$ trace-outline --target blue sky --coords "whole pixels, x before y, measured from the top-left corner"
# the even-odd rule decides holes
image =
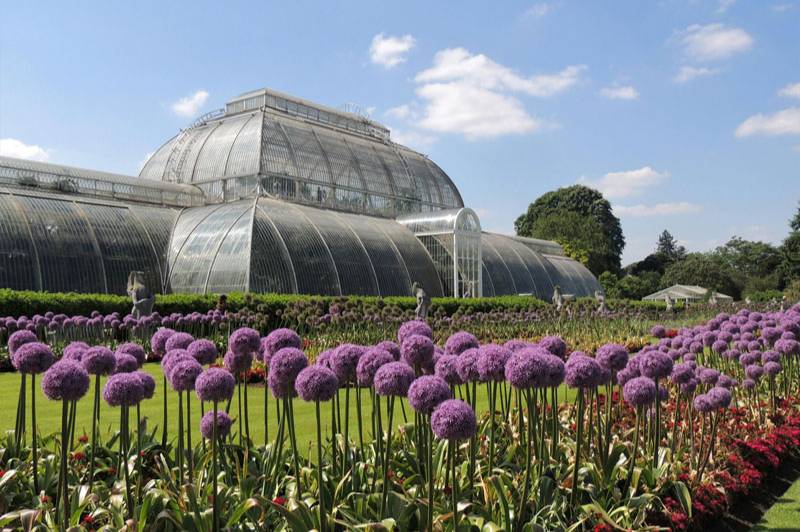
[[[513,233],[513,220],[541,193],[578,182],[590,183],[605,192],[622,221],[627,243],[622,262],[640,259],[652,250],[657,234],[666,227],[691,250],[707,250],[735,235],[779,243],[800,198],[800,0],[724,1],[685,0],[596,2],[542,2],[208,2],[5,2],[0,22],[0,149],[1,153],[135,175],[146,156],[198,115],[223,106],[228,98],[251,89],[267,86],[335,107],[352,101],[393,130],[393,138],[429,155],[456,181],[467,204],[478,211],[485,229]]]

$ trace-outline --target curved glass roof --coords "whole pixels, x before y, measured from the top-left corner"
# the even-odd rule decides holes
[[[166,278],[166,252],[173,223],[179,211],[167,208],[138,205],[44,192],[0,187],[0,286],[14,289],[56,292],[125,293],[129,271],[144,271],[149,286],[155,291],[161,292]]]
[[[299,203],[331,209],[393,218],[402,214],[463,207],[463,201],[456,187],[443,170],[425,156],[388,140],[388,130],[371,121],[267,90],[246,94],[229,102],[224,115],[200,121],[180,133],[157,150],[140,172],[140,177],[168,182],[198,184],[246,176],[259,176],[258,193]]]
[[[170,285],[173,291],[196,293],[242,291],[313,294],[318,295],[411,295],[411,282],[420,281],[434,297],[441,295],[441,288],[433,262],[424,247],[409,230],[394,221],[307,207],[266,197],[185,210],[176,223],[169,252]]]

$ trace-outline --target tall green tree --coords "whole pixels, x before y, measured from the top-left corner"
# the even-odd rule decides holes
[[[738,300],[741,296],[741,290],[734,278],[734,272],[720,257],[713,253],[689,253],[683,260],[673,263],[667,267],[661,279],[661,287],[668,287],[675,284],[696,285],[704,287],[714,291],[729,295]]]
[[[516,233],[521,236],[554,240],[562,244],[571,255],[583,260],[587,267],[596,275],[605,271],[618,272],[620,268],[620,259],[625,243],[620,221],[613,213],[609,202],[596,190],[580,185],[574,185],[546,193],[530,204],[526,212],[517,218],[515,222]]]
[[[789,286],[800,279],[800,206],[798,206],[797,214],[791,219],[789,224],[791,231],[780,247],[780,254],[781,258],[779,268],[779,274],[784,285]]]
[[[684,246],[678,244],[677,240],[672,235],[666,228],[659,236],[657,242],[656,253],[664,256],[671,261],[681,260],[686,254],[686,250]]]
[[[771,244],[758,241],[750,241],[734,236],[725,244],[716,248],[714,254],[722,260],[732,272],[732,276],[743,292],[753,292],[778,289],[781,283],[780,276],[778,269],[781,263],[781,255],[780,250]]]

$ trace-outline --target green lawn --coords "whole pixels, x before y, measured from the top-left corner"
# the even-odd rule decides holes
[[[1,373],[0,381],[0,431],[13,430],[21,376],[17,373]],[[143,369],[153,375],[157,384],[155,396],[141,404],[141,415],[149,430],[157,426],[160,438],[163,415],[163,386],[160,365],[148,362]],[[295,398],[294,411],[298,437],[298,446],[305,450],[315,442],[316,429],[314,405]],[[40,375],[38,376],[36,401],[39,432],[43,435],[59,432],[61,424],[61,403],[47,400],[39,388]],[[248,392],[249,417],[251,436],[256,446],[264,443],[264,387],[260,385],[250,385]],[[89,434],[91,430],[92,401],[94,386],[93,380],[89,392],[78,403],[76,426],[76,438],[83,433]],[[118,430],[119,409],[111,407],[101,400],[100,430],[106,436]],[[178,406],[177,393],[170,391],[168,395],[168,428],[171,435],[176,435],[178,421]],[[371,428],[371,402],[368,390],[362,390],[362,416],[364,427],[364,436],[366,441]],[[192,419],[189,424],[193,429],[192,442],[199,442],[200,402],[192,392]],[[358,432],[355,390],[351,392],[350,411],[350,438],[357,442]],[[274,437],[277,425],[275,410],[275,399],[269,395],[269,425],[270,437]],[[478,415],[487,410],[486,386],[478,385]],[[324,426],[330,426],[330,404],[324,404],[322,409]],[[400,401],[396,401],[394,419],[402,424],[403,418],[400,407]],[[231,417],[236,417],[238,411],[236,393],[230,407]],[[413,420],[413,412],[406,402],[405,411],[409,419]],[[563,386],[559,391],[559,399],[563,400],[566,392]],[[30,404],[30,376],[28,382],[28,409]],[[344,415],[344,393],[341,398],[342,417]],[[30,433],[30,414],[28,413],[28,433]]]
[[[761,520],[753,529],[754,531],[795,530],[800,530],[800,480],[797,480],[778,500],[764,515]]]

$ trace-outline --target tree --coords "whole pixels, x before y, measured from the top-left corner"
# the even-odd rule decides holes
[[[656,253],[667,257],[670,261],[674,261],[682,259],[686,255],[686,251],[685,247],[678,244],[676,240],[666,228],[658,237]]]
[[[696,285],[731,296],[735,299],[740,299],[741,291],[734,278],[731,268],[719,257],[712,253],[690,253],[682,260],[674,263],[667,267],[661,279],[661,287],[667,287],[676,284]]]
[[[516,233],[521,236],[554,240],[569,248],[573,253],[586,255],[586,265],[596,276],[605,271],[618,272],[620,268],[620,259],[625,243],[619,219],[613,215],[609,202],[605,200],[600,192],[581,185],[574,185],[546,193],[530,204],[526,212],[515,220]]]
[[[731,269],[734,280],[743,292],[751,292],[779,289],[780,283],[780,275],[778,271],[781,261],[781,253],[776,247],[768,243],[756,241],[750,241],[734,236],[725,245],[717,247],[714,253]]]
[[[784,241],[780,248],[781,261],[779,268],[779,273],[786,286],[790,285],[794,282],[800,280],[800,229],[792,232]]]
[[[792,232],[800,232],[800,206],[799,204],[797,212],[794,216],[790,221],[789,225]]]

